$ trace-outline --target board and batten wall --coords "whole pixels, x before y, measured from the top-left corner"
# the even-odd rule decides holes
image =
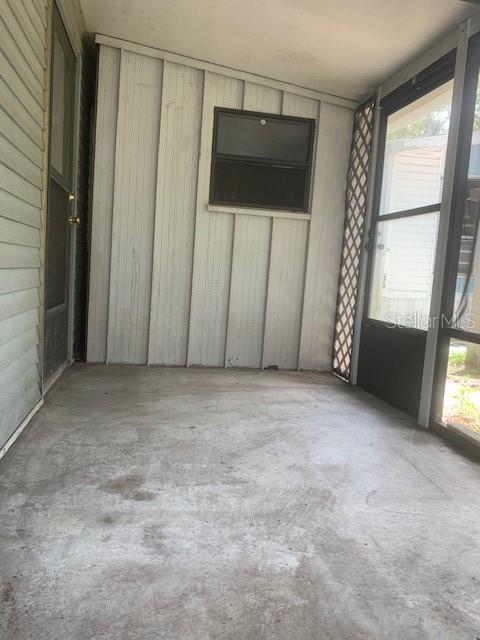
[[[97,36],[99,51],[93,193],[87,359],[92,362],[241,367],[330,370],[331,353],[344,218],[345,186],[355,103],[104,36]],[[316,136],[312,179],[311,206],[307,214],[208,205],[214,110],[216,106],[312,118],[316,119]]]
[[[0,456],[4,453],[22,425],[41,401],[43,393],[42,369],[44,297],[45,228],[46,195],[48,154],[49,59],[50,53],[52,0],[0,0]],[[57,4],[78,59],[84,55],[85,45],[82,40],[86,30],[78,0],[58,0]],[[83,123],[77,129],[79,138],[88,134]],[[83,78],[92,71],[85,63],[81,69]],[[84,159],[77,164],[78,173],[84,172]],[[79,111],[84,109],[84,99],[79,102]],[[72,257],[72,266],[76,270],[76,261]]]

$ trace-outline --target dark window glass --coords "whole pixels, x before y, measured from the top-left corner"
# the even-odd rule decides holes
[[[307,177],[306,169],[299,167],[275,166],[264,164],[218,160],[216,167],[216,175],[214,195],[214,201],[232,204],[253,203],[260,207],[277,206],[283,208],[304,208],[305,204],[303,200],[305,194]]]
[[[217,154],[224,154],[289,162],[307,163],[309,159],[309,147],[311,126],[311,122],[273,118],[269,117],[220,112],[218,116],[217,133]]]
[[[211,204],[234,204],[245,206],[303,211],[307,210],[310,178],[314,125],[313,120],[241,111],[217,109],[215,111],[215,120],[210,199]]]

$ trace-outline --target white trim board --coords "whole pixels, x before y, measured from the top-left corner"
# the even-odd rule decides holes
[[[224,66],[204,61],[132,42],[101,34],[96,34],[95,41],[96,43],[171,62],[227,76],[233,78],[266,86],[316,100],[342,106],[354,110],[358,107],[358,103],[349,99],[320,92],[272,79]]]
[[[67,368],[73,364],[73,359],[69,359],[59,367],[59,368],[45,383],[43,391],[43,397],[47,396],[46,395],[61,376]]]
[[[480,31],[480,10],[470,17],[469,34],[470,37],[474,35],[478,32]]]
[[[453,213],[456,166],[461,123],[461,113],[468,55],[469,35],[468,20],[460,32],[456,61],[452,102],[452,113],[450,123],[444,172],[444,179],[440,211],[431,297],[429,316],[435,320],[428,329],[426,343],[418,419],[418,423],[428,429],[433,408],[436,371],[436,359],[440,332],[439,321],[442,310],[442,294],[448,262],[447,252],[449,231]]]
[[[283,218],[294,219],[311,220],[311,213],[300,212],[263,209],[248,208],[242,207],[236,207],[233,205],[215,205],[207,204],[206,208],[208,212],[215,213],[234,214],[265,217],[274,218]]]

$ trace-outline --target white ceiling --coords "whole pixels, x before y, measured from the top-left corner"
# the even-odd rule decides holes
[[[467,16],[478,10],[478,5],[460,0],[81,0],[88,29],[93,32],[105,34],[303,86],[353,99],[364,97],[369,91]]]

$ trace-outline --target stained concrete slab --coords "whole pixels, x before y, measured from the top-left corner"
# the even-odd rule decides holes
[[[480,465],[455,452],[435,436],[417,429],[410,418],[327,374],[87,365],[76,365],[67,370],[49,394],[44,407],[0,466],[1,638],[64,640],[109,639],[228,640],[293,640],[478,639],[480,635]]]

